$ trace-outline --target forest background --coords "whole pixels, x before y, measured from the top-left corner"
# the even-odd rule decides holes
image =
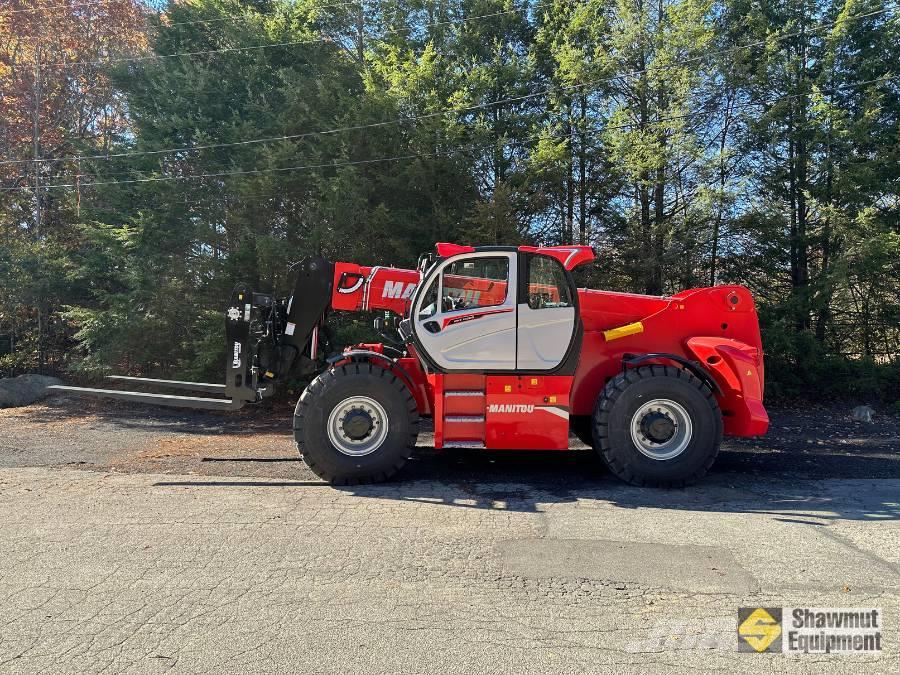
[[[879,398],[900,409],[900,32],[896,3],[873,0],[759,2],[753,0],[175,0],[5,0],[0,7],[0,375],[34,372],[91,376],[112,372],[219,380],[224,359],[222,305],[239,279],[261,290],[289,291],[291,263],[310,253],[357,263],[409,266],[438,240],[477,244],[584,243],[594,246],[599,260],[578,279],[587,286],[655,294],[720,283],[745,283],[757,298],[764,335],[768,397]],[[341,326],[348,337],[365,332],[359,320]]]

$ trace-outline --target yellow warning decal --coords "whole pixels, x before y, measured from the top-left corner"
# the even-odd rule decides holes
[[[603,331],[603,335],[606,341],[610,341],[632,335],[642,333],[644,329],[642,322],[635,322],[623,326]]]

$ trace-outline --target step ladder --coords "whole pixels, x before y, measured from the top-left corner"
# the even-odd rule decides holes
[[[435,441],[438,447],[469,448],[485,448],[485,413],[486,407],[485,376],[472,374],[445,374],[441,377],[442,387],[440,394],[441,411],[436,411]]]

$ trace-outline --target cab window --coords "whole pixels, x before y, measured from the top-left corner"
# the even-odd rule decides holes
[[[506,300],[508,288],[509,258],[505,257],[482,257],[458,260],[445,267],[442,273],[442,310],[443,312],[503,305]]]
[[[564,269],[558,261],[546,256],[535,255],[528,258],[528,304],[531,309],[538,309],[564,307],[572,306],[570,291]]]
[[[418,320],[423,320],[434,316],[437,312],[437,299],[438,279],[436,276],[430,283],[423,297],[423,300],[420,306],[421,308],[418,315]]]

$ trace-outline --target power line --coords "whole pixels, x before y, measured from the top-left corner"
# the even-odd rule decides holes
[[[262,174],[325,168],[340,168],[348,166],[362,165],[391,162],[411,159],[433,157],[452,154],[475,147],[476,143],[468,146],[458,146],[452,149],[427,153],[415,153],[363,160],[359,160],[280,167],[204,173],[185,176],[164,176],[141,178],[118,181],[107,181],[82,183],[78,186],[74,183],[43,186],[43,189],[101,186],[156,182],[166,182],[180,180],[193,180],[203,178],[213,178]],[[532,138],[517,140],[503,141],[504,146],[523,144]],[[21,190],[26,188],[3,188],[2,191]]]
[[[282,47],[324,43],[336,43],[331,37],[308,40],[288,41],[238,47],[228,47],[187,52],[178,52],[170,54],[155,54],[137,57],[126,57],[107,59],[76,61],[66,61],[43,64],[48,67],[67,67],[83,65],[102,65],[159,60],[180,57],[190,57],[215,54],[259,50]],[[523,7],[479,15],[424,24],[418,28],[430,28],[447,25],[461,24],[466,22],[497,17],[532,10],[546,3],[542,2],[530,7]],[[387,34],[399,33],[408,29],[390,29],[383,32]]]
[[[243,20],[248,18],[248,14],[240,15],[227,15],[221,18],[198,20],[184,21],[168,23],[162,23],[160,27],[169,28],[177,26],[214,23],[223,22],[231,20]],[[364,1],[356,0],[352,0],[348,2],[344,2],[322,5],[312,6],[308,8],[310,11],[348,6],[363,9],[365,5]],[[291,7],[293,10],[296,6]]]
[[[205,177],[217,177],[231,175],[239,175],[296,170],[303,168],[323,168],[356,164],[350,161],[349,163],[308,165],[301,167],[274,168],[228,171],[181,176],[167,176],[133,179],[121,181],[110,181],[47,185],[43,186],[44,189],[83,187],[94,185],[126,184],[140,182],[150,182],[188,180]],[[475,144],[468,144],[455,149],[427,154],[404,155],[392,158],[380,158],[360,161],[359,163],[385,162],[416,157],[438,156],[471,149]],[[788,94],[766,101],[752,101],[733,106],[733,110],[762,105],[772,105],[781,101],[809,95],[805,93]],[[645,126],[655,126],[663,123],[701,116],[703,113],[693,112],[664,117],[645,123]],[[820,90],[820,93],[828,93],[869,84],[897,79],[900,75],[894,75],[842,86],[827,90]],[[641,126],[641,122],[630,122],[616,125],[606,125],[590,133],[595,133]],[[541,131],[518,141],[510,141],[509,144],[522,143],[541,137]],[[0,191],[26,191],[29,187],[3,187]],[[106,176],[120,176],[133,175],[133,171],[108,174]],[[545,138],[565,138],[570,134],[555,134]],[[79,179],[81,175],[73,176],[67,173],[66,177]]]
[[[781,101],[810,95],[806,93],[799,93],[795,94],[787,94],[765,101],[750,101],[732,106],[732,110],[737,110],[755,106],[773,105]],[[829,93],[881,82],[887,82],[900,78],[900,74],[896,75],[883,77],[824,90],[818,90],[819,93]],[[699,117],[706,113],[691,112],[678,115],[662,117],[644,124],[648,126],[654,126],[666,122]],[[641,126],[641,122],[629,122],[615,125],[605,125],[601,128],[592,132],[624,129]],[[117,172],[105,176],[122,176],[133,175],[133,172]],[[72,177],[72,174],[62,174],[58,178]],[[522,140],[527,140],[534,137],[533,135]]]
[[[167,176],[145,177],[135,179],[47,185],[43,189],[66,188],[128,184],[152,182],[166,182],[214,177],[224,177],[244,175],[253,175],[325,168],[339,168],[347,166],[386,163],[411,159],[445,156],[480,147],[490,147],[494,144],[472,143],[446,150],[429,153],[417,153],[364,160],[313,164],[283,167],[212,172],[183,176]],[[501,142],[503,146],[522,145],[533,140],[543,138],[569,138],[572,134],[562,133],[547,136],[539,132],[522,139]],[[735,105],[734,110],[760,105],[769,105],[785,100],[809,95],[808,94],[788,94],[771,100],[759,102],[754,101]],[[702,113],[693,112],[659,118],[644,125],[651,126],[700,116]],[[619,129],[631,128],[641,126],[641,122],[630,122],[616,125],[607,125],[599,129],[591,130],[593,134]],[[897,79],[898,75],[852,84],[856,86]],[[6,187],[0,191],[22,191],[30,189],[26,187]],[[821,92],[850,88],[851,84]]]
[[[429,153],[417,153],[392,157],[353,161],[339,163],[308,165],[300,167],[283,167],[246,170],[224,171],[214,174],[209,172],[192,176],[173,176],[151,177],[155,181],[188,180],[194,178],[224,175],[238,175],[285,171],[303,168],[328,168],[334,166],[388,162],[420,157],[429,157],[450,155],[460,152],[498,144],[496,140],[481,142],[475,141],[443,150]],[[563,138],[568,137],[569,133],[557,133],[546,136],[543,129],[519,139],[500,140],[499,145],[508,146],[522,145],[540,138]],[[75,184],[61,186],[57,184],[48,187],[73,187]],[[106,174],[108,175],[133,175],[130,173]],[[95,183],[81,183],[82,187]],[[110,181],[111,184],[119,181]]]
[[[719,56],[744,49],[767,45],[772,41],[779,42],[800,35],[802,31],[780,35],[771,40],[763,40],[708,53],[680,61],[676,64],[649,67],[610,77],[559,87],[552,87],[533,93],[467,106],[460,106],[431,113],[360,125],[354,125],[323,130],[223,143],[217,143],[144,151],[134,151],[83,156],[70,156],[66,158],[44,159],[38,161],[95,160],[185,152],[194,152],[202,150],[293,140],[321,135],[328,135],[350,131],[357,131],[430,119],[449,114],[467,112],[538,97],[560,90],[576,89],[610,82],[626,77],[638,76],[652,72],[666,70],[715,56]],[[810,29],[806,33],[823,30],[841,23],[864,18],[886,12],[886,8],[868,13],[848,17]],[[0,165],[32,162],[35,160],[0,160]],[[852,86],[861,86],[863,82]],[[482,17],[469,17],[473,19]]]

